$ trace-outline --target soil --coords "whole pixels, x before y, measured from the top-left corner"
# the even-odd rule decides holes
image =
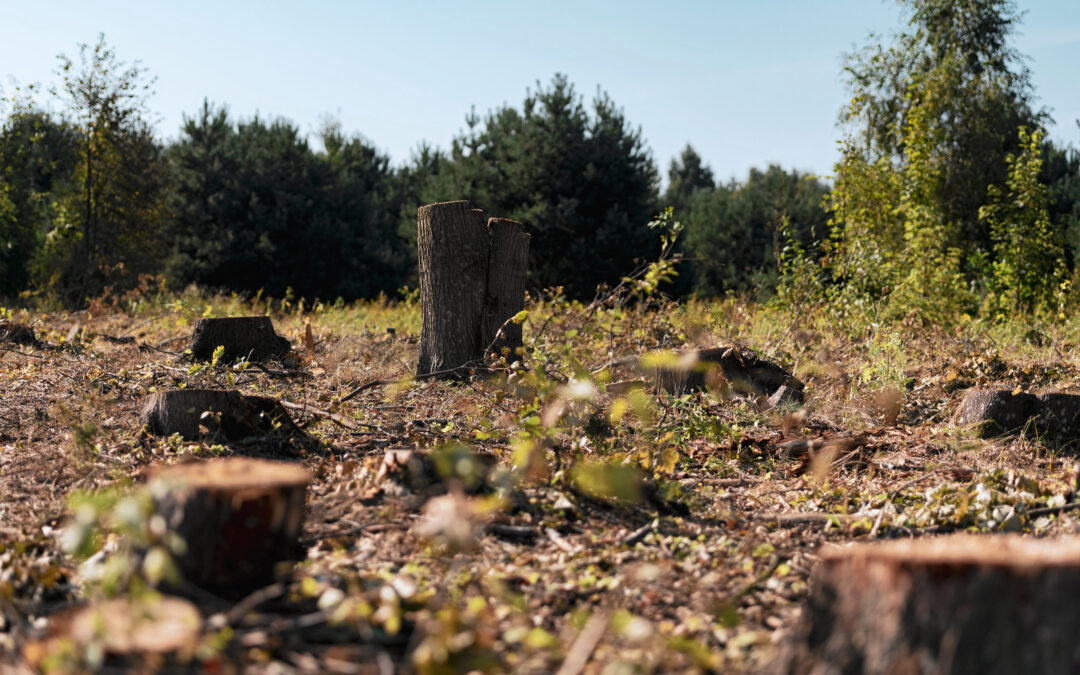
[[[134,591],[136,572],[119,591],[88,582],[84,558],[64,550],[64,534],[77,519],[71,495],[140,490],[150,465],[224,456],[250,456],[300,463],[313,475],[301,539],[306,557],[288,578],[238,602],[189,588],[204,621],[199,648],[140,664],[196,671],[404,672],[550,672],[584,662],[581,673],[617,666],[648,672],[753,671],[766,665],[797,621],[821,544],[932,536],[952,531],[1018,531],[1034,537],[1072,532],[1077,473],[1067,443],[1048,447],[1023,433],[984,439],[949,422],[966,386],[1069,390],[1080,378],[1067,336],[1007,348],[985,334],[897,330],[897,339],[791,324],[751,306],[687,309],[726,317],[704,335],[676,322],[672,306],[593,312],[552,298],[528,304],[525,369],[507,368],[464,382],[413,381],[419,336],[417,307],[382,303],[343,309],[236,306],[237,299],[208,299],[219,313],[272,313],[279,333],[301,347],[291,361],[248,366],[189,364],[178,351],[203,305],[193,301],[180,311],[165,303],[108,315],[20,313],[41,342],[2,346],[0,360],[0,665],[15,666],[48,628],[46,618],[93,597]],[[806,405],[761,406],[753,398],[696,392],[675,397],[646,386],[624,397],[616,384],[634,379],[633,365],[602,368],[626,355],[727,343],[734,339],[783,364],[806,383]],[[138,425],[140,407],[152,392],[180,388],[233,389],[297,404],[289,412],[305,434],[276,432],[224,442],[153,437]],[[388,450],[416,452],[431,459],[419,478],[384,465]],[[121,534],[102,531],[95,547],[105,559],[125,550]],[[137,667],[127,655],[109,666]]]

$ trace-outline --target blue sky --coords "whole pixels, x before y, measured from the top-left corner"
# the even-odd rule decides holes
[[[519,106],[528,88],[564,72],[588,100],[600,85],[642,131],[662,171],[688,141],[722,179],[743,178],[750,167],[771,163],[827,175],[836,157],[836,114],[846,97],[839,70],[842,53],[864,43],[868,33],[888,34],[900,26],[900,6],[877,0],[761,0],[574,2],[293,2],[233,0],[171,2],[100,0],[95,2],[0,0],[0,86],[10,96],[14,84],[50,83],[60,51],[76,57],[78,42],[93,43],[101,31],[123,61],[140,60],[158,80],[150,106],[161,117],[158,129],[163,140],[178,137],[182,114],[194,114],[204,98],[227,105],[234,116],[285,117],[312,133],[327,114],[338,118],[347,132],[360,132],[400,164],[422,139],[445,148],[464,125],[464,117],[473,105],[480,114],[504,103]],[[1015,45],[1028,56],[1041,105],[1049,107],[1057,123],[1049,129],[1051,137],[1080,147],[1080,3],[1076,0],[1046,0],[1019,3],[1027,13]]]

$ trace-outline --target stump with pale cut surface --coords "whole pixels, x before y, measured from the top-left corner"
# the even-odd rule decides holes
[[[156,435],[167,436],[177,433],[186,440],[196,440],[206,437],[229,441],[237,441],[278,431],[293,433],[297,429],[286,411],[275,398],[242,395],[236,390],[183,389],[155,393],[146,399],[140,415],[140,422]]]
[[[305,493],[312,476],[304,467],[295,464],[239,457],[152,468],[151,477],[157,510],[164,518],[170,530],[178,534],[186,543],[185,552],[176,556],[177,565],[186,581],[221,595],[236,596],[269,584],[294,561],[303,557],[298,542],[305,515]]]
[[[417,237],[422,319],[422,329],[417,374],[426,376],[436,372],[459,378],[469,367],[482,367],[486,356],[505,356],[509,362],[519,358],[522,344],[521,326],[507,321],[523,309],[529,238],[519,222],[503,219],[487,219],[483,211],[471,208],[466,200],[427,205],[419,209]]]
[[[217,347],[224,347],[223,360],[228,361],[243,359],[255,362],[281,358],[289,352],[291,347],[287,338],[277,335],[270,318],[266,316],[203,318],[196,321],[189,348],[195,360],[210,361]]]
[[[1039,540],[1012,535],[958,535],[935,538],[826,547],[811,578],[811,592],[797,624],[767,671],[775,673],[1055,673],[1080,672],[1080,602],[1080,537]]]
[[[85,651],[93,645],[100,646],[107,664],[119,667],[133,664],[139,657],[161,663],[160,659],[168,654],[190,659],[197,646],[202,623],[201,614],[191,602],[180,598],[161,596],[138,599],[118,598],[76,606],[48,617],[46,636],[42,639],[29,641],[23,648],[23,657],[32,668],[39,668],[50,654],[55,654],[64,648],[63,643],[73,644],[79,651]]]

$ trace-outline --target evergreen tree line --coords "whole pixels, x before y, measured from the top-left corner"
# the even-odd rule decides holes
[[[600,283],[612,284],[658,251],[659,241],[646,225],[668,201],[676,203],[689,235],[682,249],[691,261],[673,292],[746,290],[770,279],[778,213],[792,207],[809,224],[823,224],[822,184],[775,167],[752,173],[746,185],[717,185],[690,146],[671,167],[671,189],[660,196],[658,170],[641,134],[607,96],[600,94],[588,105],[561,74],[526,95],[522,105],[466,116],[466,128],[446,151],[423,144],[400,169],[364,137],[344,134],[338,123],[325,122],[313,147],[295,124],[283,119],[233,119],[224,107],[205,102],[193,115],[185,115],[179,140],[165,145],[151,134],[145,72],[121,63],[103,39],[82,49],[79,64],[62,58],[64,83],[56,92],[64,112],[47,113],[29,95],[16,100],[0,131],[0,298],[38,291],[76,306],[99,294],[137,285],[141,276],[162,274],[176,289],[194,283],[207,288],[315,298],[365,298],[416,285],[415,234],[417,207],[437,201],[468,199],[491,214],[523,221],[533,236],[528,284],[535,290],[558,286],[574,297],[590,297]],[[737,237],[746,244],[730,249],[721,241]]]
[[[669,165],[667,190],[661,195],[658,169],[640,131],[604,93],[586,102],[564,75],[536,85],[521,104],[465,116],[466,127],[445,151],[422,143],[404,165],[396,166],[367,139],[326,122],[313,144],[287,119],[233,119],[225,107],[206,102],[185,118],[179,139],[166,145],[153,136],[148,96],[153,83],[142,69],[121,62],[103,40],[81,48],[78,62],[60,57],[62,82],[51,91],[58,105],[44,108],[32,93],[14,97],[0,127],[0,298],[39,293],[75,306],[101,294],[145,283],[145,275],[162,275],[175,289],[194,283],[207,288],[324,299],[369,297],[416,285],[415,220],[417,206],[438,201],[466,198],[493,215],[520,220],[533,235],[528,285],[535,290],[559,286],[572,297],[588,297],[659,253],[659,240],[647,224],[668,204],[685,229],[678,246],[685,259],[669,292],[712,296],[734,291],[769,295],[797,269],[840,308],[887,302],[899,311],[1043,312],[1071,293],[1080,247],[1080,154],[1052,144],[1042,132],[1049,115],[1035,107],[1029,71],[1008,43],[1021,17],[1010,1],[905,0],[908,29],[848,56],[844,66],[852,98],[840,114],[847,131],[832,183],[776,166],[752,170],[743,181],[719,182],[690,145]]]

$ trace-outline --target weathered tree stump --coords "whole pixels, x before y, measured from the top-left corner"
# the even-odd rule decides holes
[[[179,434],[186,440],[198,440],[205,435],[221,437],[225,440],[234,441],[282,430],[291,433],[297,430],[286,410],[273,397],[245,396],[234,390],[183,389],[154,393],[147,398],[140,414],[140,422],[156,435],[165,436]]]
[[[496,354],[506,354],[511,360],[521,350],[521,326],[506,322],[523,308],[529,239],[519,222],[503,219],[486,219],[483,211],[471,208],[466,200],[427,205],[419,209],[417,237],[422,317],[422,330],[417,375],[443,374],[460,377],[467,366],[481,366],[489,348]]]
[[[1052,392],[1034,394],[1003,389],[972,388],[966,392],[953,417],[953,422],[958,425],[975,427],[981,437],[989,437],[1020,430],[1029,425],[1044,441],[1057,446],[1075,445],[1080,439],[1080,395],[1072,393]]]
[[[282,357],[290,351],[290,344],[287,339],[276,334],[270,317],[265,316],[204,318],[196,321],[189,349],[194,359],[201,361],[211,360],[214,352],[219,347],[224,347],[224,360],[229,361],[240,359],[247,359],[253,362],[263,361]]]
[[[0,322],[0,343],[8,343],[26,346],[36,346],[38,342],[32,327],[27,324],[14,322],[6,322]]]
[[[768,670],[777,673],[1049,673],[1080,672],[1080,642],[1075,638],[1080,627],[1080,538],[1040,540],[1010,535],[964,535],[825,548],[811,581],[811,591],[799,621]]]
[[[779,392],[774,404],[802,403],[804,394],[804,384],[782,367],[766,359],[761,358],[751,350],[740,350],[734,347],[720,347],[712,349],[690,351],[681,355],[676,365],[657,369],[655,375],[659,387],[665,391],[677,395],[697,390],[728,388],[736,393],[757,397],[771,397]]]
[[[77,606],[48,617],[46,638],[29,642],[23,649],[23,656],[32,668],[40,667],[45,657],[63,648],[63,643],[73,645],[81,652],[93,645],[100,645],[108,663],[112,659],[128,660],[185,653],[190,657],[198,645],[198,639],[202,624],[202,618],[197,608],[187,600],[169,596],[139,599],[119,598]]]
[[[202,588],[221,594],[242,594],[272,582],[284,563],[301,558],[298,541],[305,514],[305,492],[311,477],[307,470],[296,464],[238,457],[154,468],[151,473],[157,510],[164,517],[169,528],[184,540],[187,549],[175,559],[184,579]]]
[[[954,423],[963,426],[977,425],[980,436],[987,437],[1021,429],[1030,419],[1038,414],[1041,403],[1036,395],[1021,392],[1017,393],[1004,389],[988,389],[972,388],[967,391],[953,418]]]

